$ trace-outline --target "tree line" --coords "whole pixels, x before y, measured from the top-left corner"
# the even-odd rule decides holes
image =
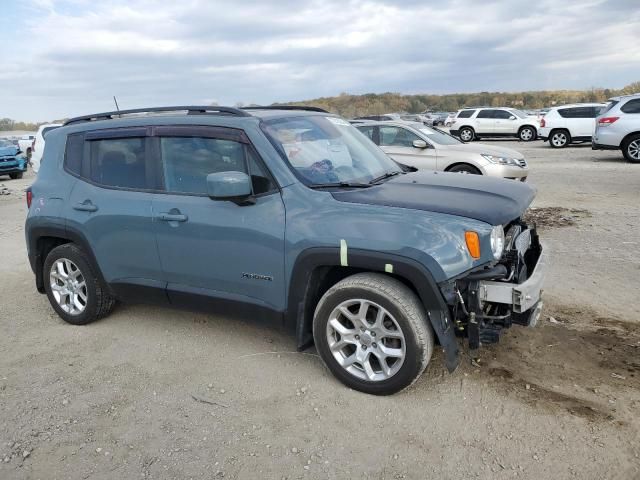
[[[301,104],[318,107],[349,118],[366,115],[372,115],[397,112],[419,113],[426,110],[451,112],[467,106],[479,106],[512,107],[522,109],[538,109],[571,103],[596,102],[603,102],[614,96],[636,93],[640,93],[640,82],[634,82],[621,89],[593,88],[586,90],[571,90],[512,92],[487,92],[434,95],[423,94],[407,95],[389,92],[380,94],[370,93],[359,95],[345,93],[332,97],[324,97],[305,101],[282,103],[282,105],[290,105]]]

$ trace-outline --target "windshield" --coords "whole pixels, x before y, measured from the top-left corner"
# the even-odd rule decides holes
[[[431,128],[425,126],[418,129],[422,134],[426,135],[429,140],[435,143],[442,145],[456,145],[462,143],[458,140],[452,136],[440,130]]]
[[[324,184],[357,183],[367,183],[388,173],[401,172],[401,168],[369,139],[345,120],[337,117],[311,116],[290,117],[266,120],[261,124],[263,130],[304,183],[310,186]]]
[[[524,119],[528,117],[530,115],[528,115],[524,112],[520,110],[515,109],[511,109],[510,112],[522,119]]]

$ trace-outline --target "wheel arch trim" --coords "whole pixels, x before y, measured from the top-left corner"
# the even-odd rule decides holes
[[[459,351],[453,324],[448,307],[430,271],[423,265],[414,259],[394,254],[357,249],[348,249],[348,268],[354,268],[363,271],[391,274],[410,283],[416,292],[426,311],[432,327],[443,349],[447,368],[451,372],[457,368],[459,361]],[[310,346],[313,341],[311,328],[315,306],[313,299],[319,293],[312,287],[318,287],[314,273],[321,267],[340,268],[340,247],[312,247],[299,254],[293,267],[288,288],[287,309],[285,313],[285,323],[295,328],[297,347],[301,350]]]

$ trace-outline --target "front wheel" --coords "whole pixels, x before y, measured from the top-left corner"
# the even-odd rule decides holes
[[[478,169],[471,165],[467,164],[460,164],[454,166],[447,170],[448,172],[457,173],[469,174],[480,175],[482,174]]]
[[[317,305],[314,316],[313,329],[315,344],[324,363],[340,381],[349,387],[369,394],[386,395],[395,393],[411,385],[425,369],[433,352],[434,336],[425,311],[417,296],[405,285],[397,279],[379,273],[360,273],[340,281],[326,292]]]
[[[622,146],[623,153],[625,158],[630,162],[635,163],[640,163],[640,134],[636,134],[627,139]]]
[[[520,140],[526,142],[530,141],[535,140],[536,136],[536,132],[533,128],[533,127],[526,126],[526,127],[521,128],[518,134]]]

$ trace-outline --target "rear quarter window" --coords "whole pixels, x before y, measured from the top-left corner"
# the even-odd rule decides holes
[[[633,99],[629,101],[620,108],[621,111],[628,114],[636,114],[640,113],[640,98],[636,99]]]
[[[65,151],[64,164],[65,169],[70,173],[77,176],[81,176],[81,169],[84,146],[84,137],[82,133],[69,135],[67,138]]]
[[[457,118],[469,118],[474,114],[476,110],[463,110],[458,113]]]

